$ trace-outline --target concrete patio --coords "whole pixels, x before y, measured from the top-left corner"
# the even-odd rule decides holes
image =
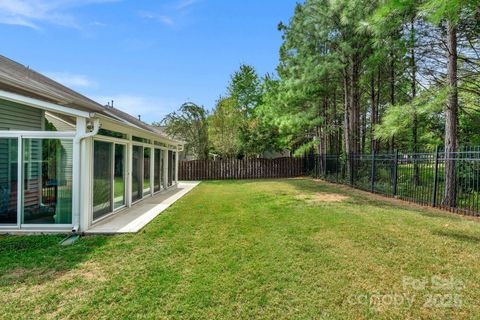
[[[154,196],[134,205],[130,208],[124,210],[105,220],[100,222],[84,233],[88,235],[97,234],[114,234],[137,233],[161,213],[197,186],[201,182],[179,182],[178,187],[176,188]]]

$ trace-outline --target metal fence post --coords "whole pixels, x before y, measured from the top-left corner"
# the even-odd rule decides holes
[[[371,174],[371,192],[374,192],[375,190],[375,178],[376,172],[375,155],[375,150],[373,150],[372,153]]]
[[[439,154],[439,148],[437,145],[435,152],[434,174],[434,181],[432,199],[432,207],[436,207],[437,199],[438,178],[438,174]]]
[[[398,190],[398,156],[399,154],[398,149],[396,149],[394,154],[395,160],[394,158],[394,162],[393,181],[393,194],[394,198],[397,194]]]

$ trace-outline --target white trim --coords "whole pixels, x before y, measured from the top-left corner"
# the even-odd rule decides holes
[[[160,141],[160,142],[173,145],[178,148],[179,145],[184,145],[184,142],[179,141],[169,138],[158,133],[153,132],[139,127],[131,123],[113,119],[107,116],[100,114],[95,114],[95,116],[101,119],[105,129],[129,134],[133,136],[137,136],[141,138],[152,140],[152,145],[154,140]]]
[[[92,209],[91,223],[91,227],[92,226],[103,220],[116,214],[129,206],[127,205],[128,173],[128,154],[129,144],[127,140],[110,137],[98,136],[93,137],[93,150],[95,147],[95,141],[103,142],[111,144],[111,157],[112,155],[111,164],[112,186],[110,204],[112,211],[96,219],[95,220],[93,216],[95,209],[93,206],[93,186],[90,192],[92,201],[91,205]],[[124,146],[124,168],[123,172],[124,184],[124,198],[123,196],[124,203],[121,207],[115,208],[115,149],[116,145]],[[93,166],[95,165],[93,157],[94,153],[92,155],[92,162]],[[92,169],[92,178],[94,173]],[[92,183],[94,184],[94,178]]]
[[[46,139],[53,138],[57,138],[74,139],[76,132],[70,132],[66,131],[62,132],[54,131],[0,131],[0,138],[16,137],[20,137],[30,139],[42,138]]]
[[[56,104],[36,99],[13,93],[2,90],[0,90],[0,99],[2,99],[21,104],[32,107],[55,112],[67,115],[73,115],[73,116],[89,118],[93,116],[95,113],[86,112]]]
[[[127,153],[127,160],[126,164],[127,172],[126,179],[127,177],[126,190],[126,205],[127,207],[131,207],[132,203],[132,183],[133,157],[133,146],[131,142],[128,142],[126,151]],[[129,138],[131,138],[130,135]]]
[[[55,229],[65,230],[63,229],[70,230],[73,226],[73,224],[21,224],[21,229],[26,230],[46,229],[57,230]]]
[[[79,231],[80,227],[81,216],[80,207],[80,201],[81,193],[80,195],[82,177],[81,168],[82,158],[85,162],[85,159],[80,152],[81,152],[81,141],[90,138],[96,135],[100,129],[100,121],[97,119],[94,120],[94,126],[91,132],[87,132],[87,122],[85,118],[81,117],[77,117],[76,122],[76,127],[77,131],[75,136],[73,140],[74,147],[73,147],[76,152],[74,151],[73,163],[72,190],[72,220],[73,226],[72,231],[75,232]],[[83,179],[85,179],[85,174],[83,174]]]

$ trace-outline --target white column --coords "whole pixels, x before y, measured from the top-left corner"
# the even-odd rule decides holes
[[[81,156],[80,173],[81,171],[80,186],[80,206],[79,204],[80,212],[80,231],[85,231],[89,228],[91,223],[93,219],[93,138],[88,138],[82,140],[80,144]]]
[[[22,174],[23,170],[23,139],[20,135],[17,140],[18,144],[17,147],[17,225],[19,228],[22,222],[23,214],[23,184],[25,179]]]
[[[72,223],[74,227],[80,227],[80,219],[81,214],[80,209],[81,185],[81,157],[80,142],[81,142],[79,138],[74,138],[73,143],[72,175]],[[86,119],[82,117],[76,117],[76,135],[79,137],[86,133],[87,127]]]
[[[132,203],[132,186],[133,158],[133,145],[130,141],[127,145],[126,149],[126,164],[127,168],[126,183],[126,203],[127,207],[131,207]]]

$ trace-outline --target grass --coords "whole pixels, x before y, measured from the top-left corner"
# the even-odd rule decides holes
[[[60,247],[60,236],[0,237],[0,318],[10,319],[25,318],[150,318],[221,319],[243,318],[290,319],[360,319],[475,318],[480,312],[478,297],[480,293],[480,222],[423,208],[408,206],[400,202],[309,179],[290,180],[206,182],[202,184],[151,223],[140,234],[111,237],[83,237],[74,246]],[[390,303],[389,296],[405,300],[397,305]],[[432,277],[443,282],[444,287],[436,287],[431,281]],[[410,285],[412,279],[418,280],[415,289]],[[409,284],[404,288],[405,278]]]

